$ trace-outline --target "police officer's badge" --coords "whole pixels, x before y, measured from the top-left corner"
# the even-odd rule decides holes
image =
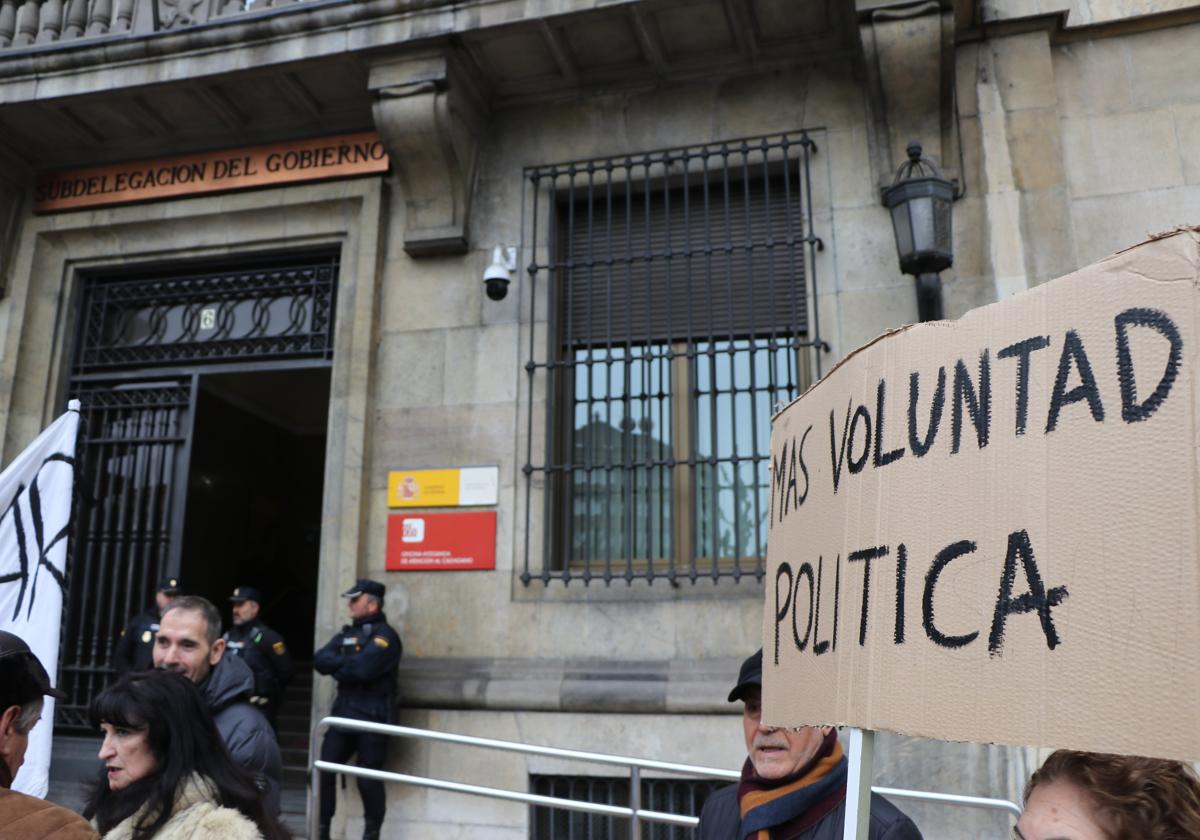
[[[151,630],[147,630],[142,633],[141,641],[144,643],[150,643],[152,636]]]

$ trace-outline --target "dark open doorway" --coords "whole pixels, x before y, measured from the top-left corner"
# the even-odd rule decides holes
[[[284,636],[295,659],[306,660],[312,656],[330,371],[327,367],[201,375],[190,465],[180,574],[187,591],[212,599],[229,623],[229,596],[235,586],[251,585],[263,592],[262,619]]]

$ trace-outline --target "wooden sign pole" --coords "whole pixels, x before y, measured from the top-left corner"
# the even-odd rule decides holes
[[[868,840],[870,817],[870,803],[873,772],[874,731],[855,728],[851,728],[843,840]]]

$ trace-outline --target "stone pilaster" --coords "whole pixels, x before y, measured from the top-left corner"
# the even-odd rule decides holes
[[[465,253],[468,249],[468,225],[478,151],[487,112],[473,80],[451,50],[446,49],[375,61],[369,71],[369,86],[375,97],[374,114],[376,125],[387,148],[401,186],[406,209],[404,248],[412,257]]]

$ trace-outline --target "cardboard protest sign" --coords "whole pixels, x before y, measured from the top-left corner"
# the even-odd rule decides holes
[[[947,739],[1082,749],[1200,759],[1200,575],[1198,571],[1198,324],[1200,317],[1200,233],[1176,231],[954,321],[922,324],[889,333],[855,352],[773,419],[768,567],[764,614],[764,719],[777,725],[842,724]]]

